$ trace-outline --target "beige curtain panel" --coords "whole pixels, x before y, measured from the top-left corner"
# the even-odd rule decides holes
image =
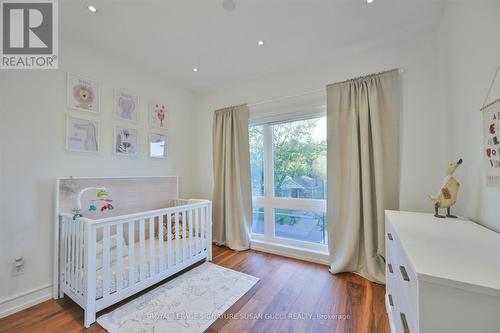
[[[399,163],[400,85],[399,70],[386,72],[331,85],[327,86],[328,160],[328,220],[331,273],[354,272],[374,282],[384,283],[385,242],[384,209],[399,209]]]
[[[247,105],[220,109],[215,112],[213,127],[213,155],[214,181],[213,204],[213,232],[214,239],[218,244],[225,245],[234,250],[245,250],[250,248],[250,234],[252,218],[251,176],[250,169],[249,142],[248,126],[249,112]]]

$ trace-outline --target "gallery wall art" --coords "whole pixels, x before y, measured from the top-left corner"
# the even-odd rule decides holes
[[[116,125],[114,133],[114,152],[116,155],[129,156],[138,156],[138,133],[136,129],[131,128],[127,128]]]
[[[152,127],[162,129],[166,129],[167,127],[167,109],[166,105],[163,104],[150,101],[148,104],[148,113],[150,125]]]
[[[99,86],[98,82],[81,76],[74,73],[68,73],[67,78],[67,107],[73,109],[85,112],[98,114],[100,111],[100,103]]]
[[[483,139],[484,145],[485,171],[487,179],[487,185],[490,186],[500,187],[500,99],[497,100],[482,108],[483,122],[483,129],[484,137]]]
[[[167,157],[167,137],[165,134],[157,133],[150,133],[149,140],[149,152],[150,158],[154,158],[163,159]]]
[[[138,121],[139,107],[139,96],[125,92],[119,89],[115,89],[114,94],[114,110],[116,119],[129,121],[136,122]]]
[[[72,116],[68,116],[67,119],[66,144],[66,149],[69,151],[76,152],[95,153],[99,151],[99,122],[95,120],[86,119]]]

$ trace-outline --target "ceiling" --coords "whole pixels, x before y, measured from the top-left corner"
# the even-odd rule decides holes
[[[91,46],[124,58],[130,63],[158,74],[170,81],[195,91],[202,91],[215,85],[248,79],[262,74],[296,65],[359,43],[414,26],[436,22],[440,18],[445,4],[444,0],[376,0],[370,5],[364,0],[234,0],[237,6],[232,12],[222,9],[222,0],[135,0],[96,0],[87,2],[77,1],[60,1],[60,30],[87,43]],[[96,14],[90,13],[86,8],[89,3],[99,9]],[[256,45],[259,40],[265,40],[265,46]],[[199,68],[198,72],[192,72],[193,67]]]

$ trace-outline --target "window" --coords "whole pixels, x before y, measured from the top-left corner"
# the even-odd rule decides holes
[[[326,117],[254,126],[249,128],[253,205],[253,222],[252,231],[254,239],[262,239],[276,243],[317,250],[326,250],[327,238],[326,225]]]

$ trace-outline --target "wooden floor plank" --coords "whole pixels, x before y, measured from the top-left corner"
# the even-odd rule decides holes
[[[385,286],[372,283],[355,274],[330,274],[327,267],[320,265],[252,250],[240,252],[213,245],[213,263],[260,278],[255,286],[227,310],[223,316],[215,321],[205,332],[217,332],[290,332],[352,332],[387,333],[389,329],[384,302]],[[84,332],[88,333],[105,332],[96,322],[88,329],[83,328],[83,310],[68,297],[57,300],[50,300],[4,318],[0,319],[0,333],[19,333]],[[99,313],[99,315],[110,311],[181,274],[182,272]],[[281,314],[294,317],[274,320],[268,319]],[[344,315],[340,320],[333,315]],[[345,320],[345,314],[350,316]]]

